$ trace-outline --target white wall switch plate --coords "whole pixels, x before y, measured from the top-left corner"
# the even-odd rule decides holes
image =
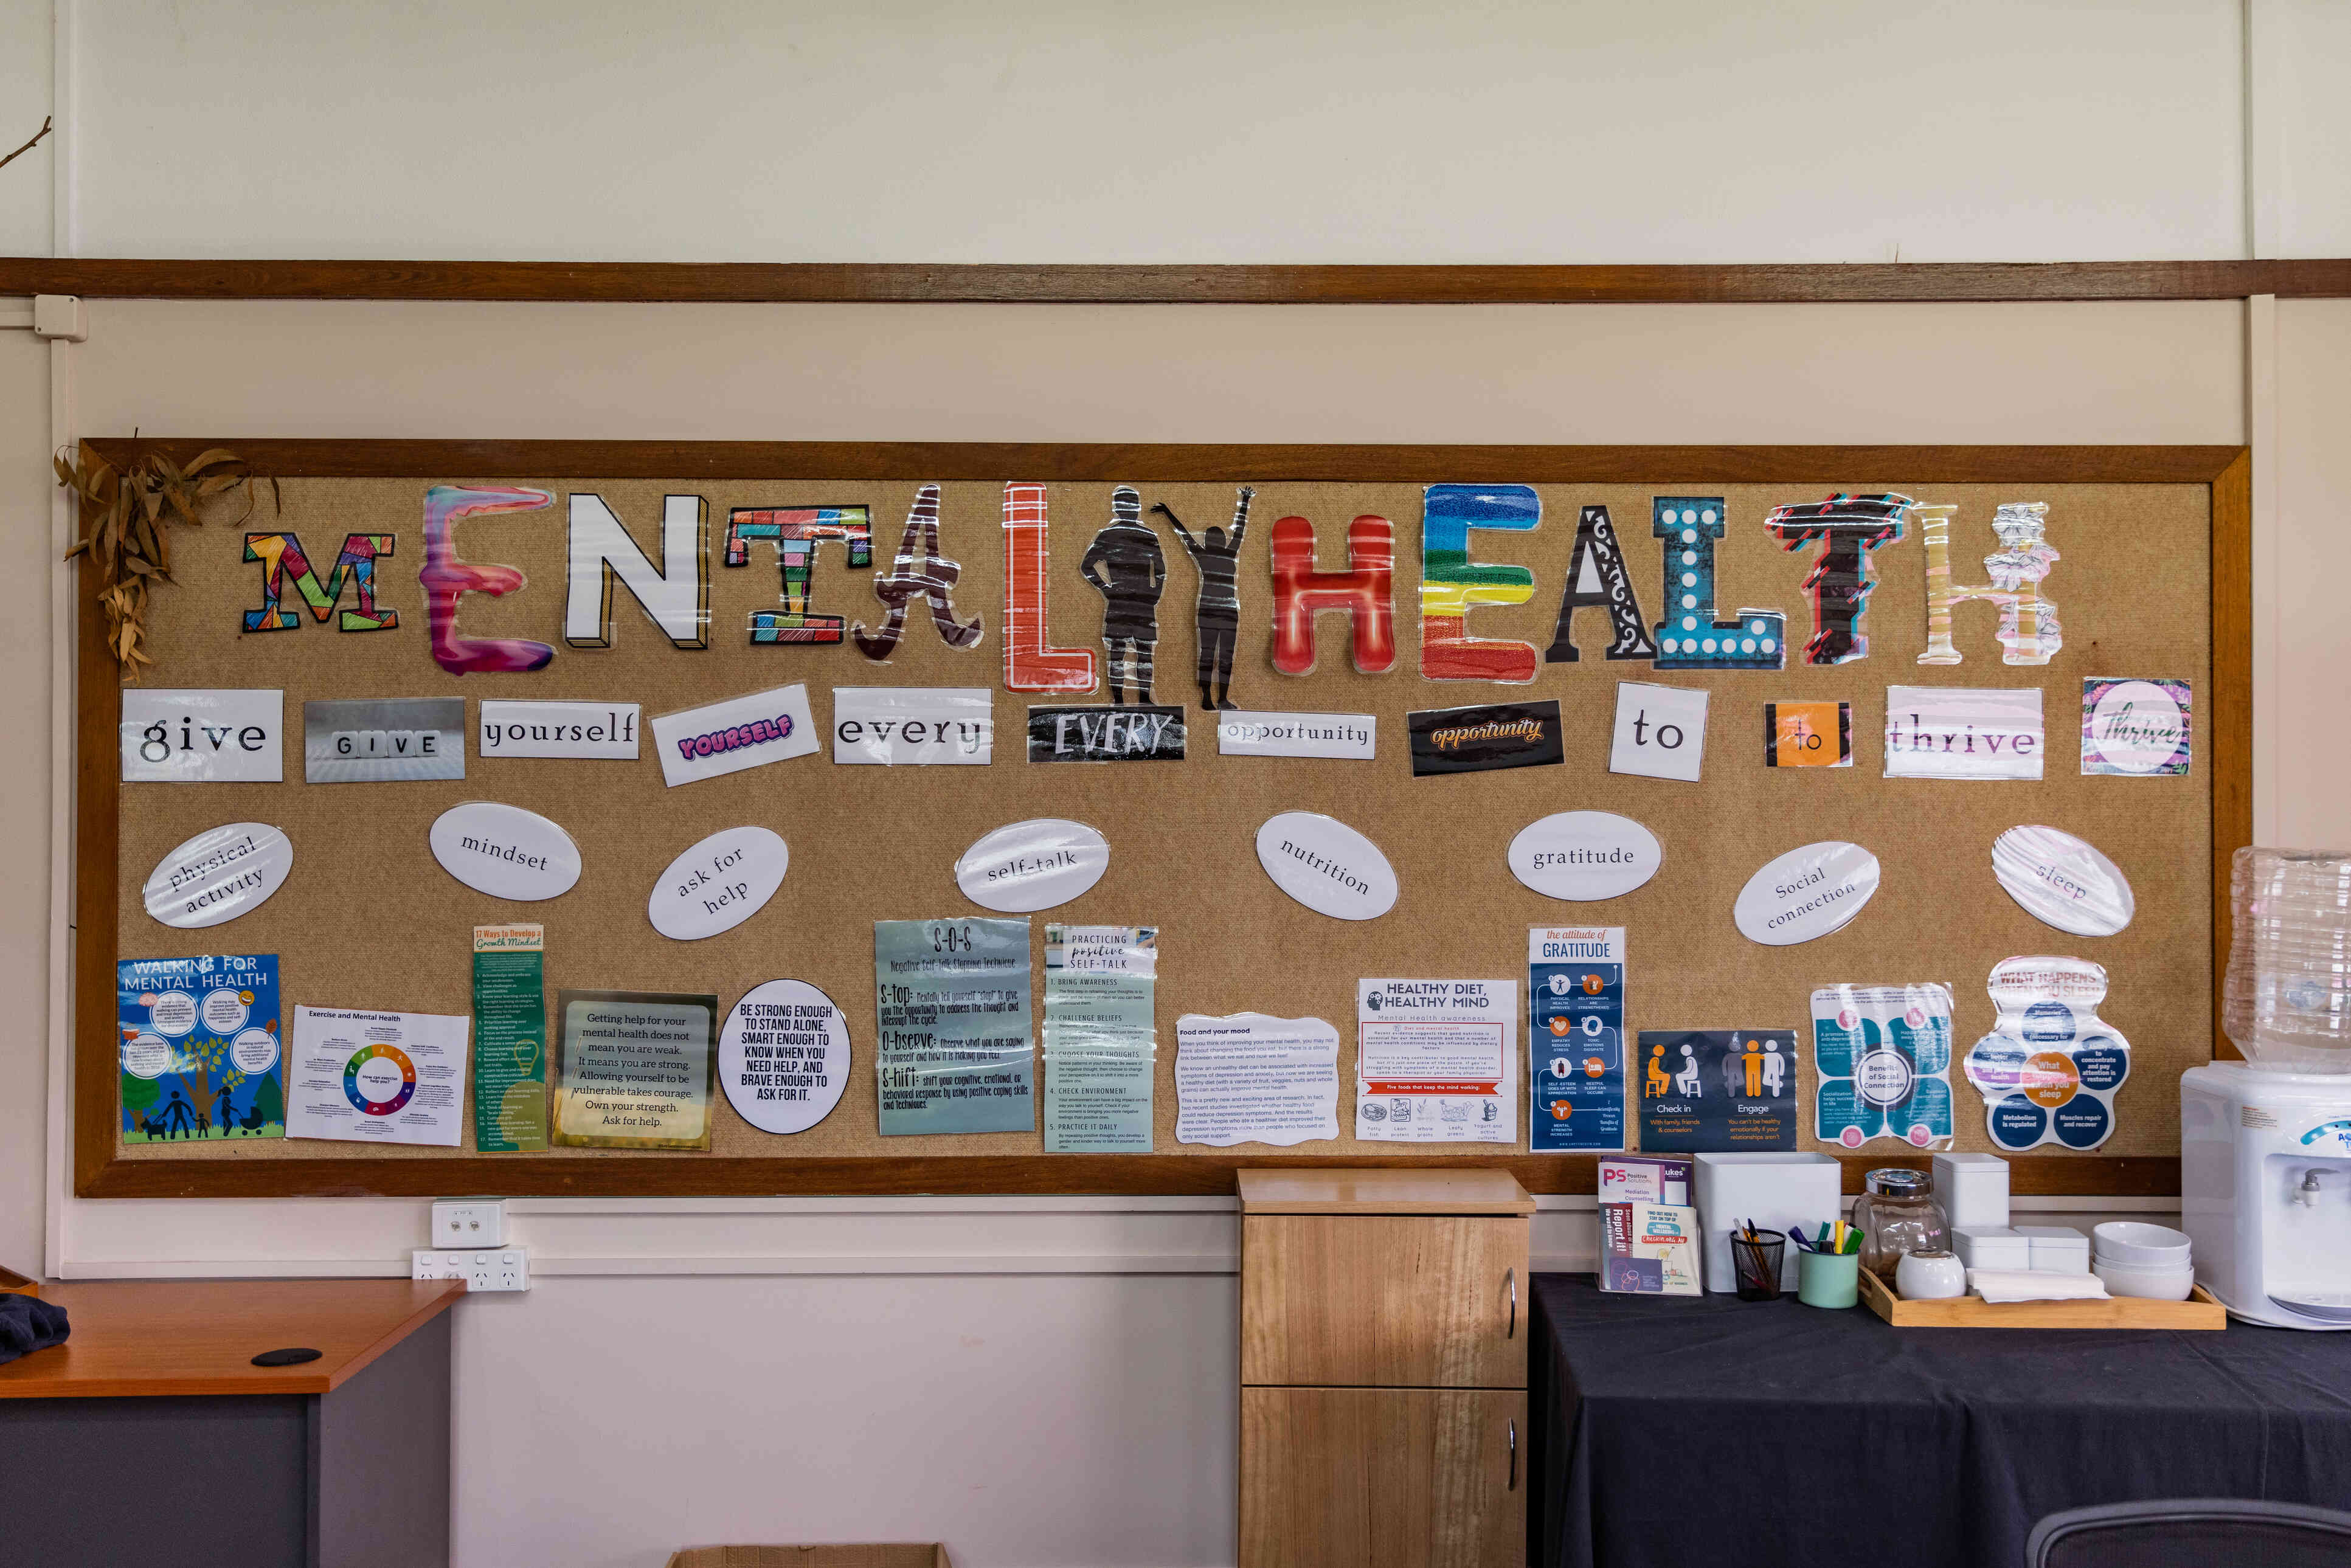
[[[504,1199],[436,1199],[432,1207],[431,1246],[437,1249],[502,1247],[507,1240]]]
[[[522,1247],[417,1249],[412,1251],[412,1280],[461,1279],[466,1281],[469,1292],[521,1291],[529,1289],[528,1249]]]

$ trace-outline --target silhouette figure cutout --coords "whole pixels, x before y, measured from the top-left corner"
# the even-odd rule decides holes
[[[1647,1065],[1645,1086],[1646,1098],[1663,1098],[1669,1091],[1669,1080],[1665,1069],[1663,1060],[1665,1046],[1661,1043],[1652,1046],[1651,1059]]]
[[[1120,486],[1113,493],[1113,520],[1096,535],[1080,565],[1081,573],[1104,598],[1102,632],[1107,679],[1113,704],[1125,704],[1124,687],[1131,679],[1137,705],[1153,703],[1153,659],[1157,632],[1155,607],[1164,589],[1167,569],[1156,532],[1140,521],[1140,495],[1131,486]]]
[[[1693,1098],[1702,1097],[1703,1092],[1699,1070],[1691,1045],[1685,1044],[1680,1049],[1685,1062],[1682,1071],[1677,1074],[1674,1082],[1677,1092]]]
[[[165,1110],[166,1124],[182,1133],[188,1131],[193,1111],[177,1090],[172,1090],[171,1097],[171,1103]]]
[[[1231,673],[1239,621],[1237,569],[1254,488],[1243,486],[1239,490],[1230,535],[1212,525],[1196,539],[1166,504],[1156,504],[1151,510],[1166,517],[1189,555],[1198,577],[1196,612],[1198,653],[1196,674],[1203,710],[1231,710],[1237,706],[1230,699]]]

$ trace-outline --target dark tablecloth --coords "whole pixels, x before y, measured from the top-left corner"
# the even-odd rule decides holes
[[[2351,1508],[2351,1335],[2231,1325],[2225,1333],[1892,1329],[1864,1308],[1822,1312],[1793,1301],[1744,1304],[1727,1294],[1693,1299],[1601,1293],[1590,1275],[1537,1275],[1531,1375],[1535,1560],[1545,1568],[1690,1568],[1697,1564],[2022,1568],[2031,1527],[2048,1513],[2097,1503],[2158,1498],[2240,1497]]]

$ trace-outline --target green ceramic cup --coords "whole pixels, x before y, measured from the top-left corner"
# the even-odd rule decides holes
[[[1809,1306],[1834,1309],[1854,1307],[1857,1301],[1858,1253],[1837,1255],[1807,1251],[1800,1253],[1798,1299]]]

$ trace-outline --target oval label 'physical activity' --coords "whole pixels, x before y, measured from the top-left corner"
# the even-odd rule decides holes
[[[2127,926],[2135,915],[2135,895],[2123,872],[2087,841],[2052,827],[2022,824],[2001,834],[1992,847],[1992,865],[2001,885],[2019,905],[2044,924],[2074,935],[2098,936],[2116,935]]]
[[[1259,829],[1255,839],[1258,856],[1269,877],[1289,896],[1318,913],[1346,920],[1369,920],[1388,913],[1398,897],[1398,882],[1389,862],[1374,842],[1340,821],[1317,813],[1292,810],[1271,817]]]
[[[1734,921],[1741,934],[1757,943],[1774,946],[1796,945],[1834,933],[1853,920],[1879,888],[1879,860],[1867,850],[1849,842],[1831,841],[1808,844],[1775,858],[1754,873],[1735,900]]]
[[[1024,914],[1051,909],[1080,896],[1097,883],[1107,870],[1110,850],[1104,836],[1087,825],[1065,820],[1039,818],[997,829],[973,843],[955,865],[955,876],[963,894],[980,906],[1003,913]]]
[[[1641,822],[1604,811],[1581,810],[1550,814],[1521,830],[1510,845],[1508,860],[1511,873],[1526,887],[1556,899],[1583,902],[1613,899],[1639,888],[1654,877],[1662,864],[1662,851],[1658,840]]]
[[[249,913],[278,891],[290,873],[293,858],[291,841],[279,828],[256,822],[235,822],[207,830],[174,847],[159,861],[143,886],[144,907],[152,918],[171,928],[195,929],[222,924]]]
[[[570,890],[581,873],[581,857],[575,842],[562,827],[541,815],[505,803],[477,801],[454,806],[435,820],[428,838],[434,857],[455,880],[476,891],[503,899],[531,903],[554,898]]]
[[[731,1105],[749,1124],[771,1134],[795,1134],[817,1124],[834,1110],[842,1093],[852,1063],[850,1038],[839,1008],[819,988],[797,979],[777,979],[755,987],[736,1004],[722,1027],[718,1042],[718,1080]]]
[[[789,846],[781,837],[766,827],[748,825],[722,831],[699,841],[674,860],[656,882],[648,898],[649,923],[663,935],[680,941],[700,940],[732,929],[755,915],[778,891],[789,867]]]

